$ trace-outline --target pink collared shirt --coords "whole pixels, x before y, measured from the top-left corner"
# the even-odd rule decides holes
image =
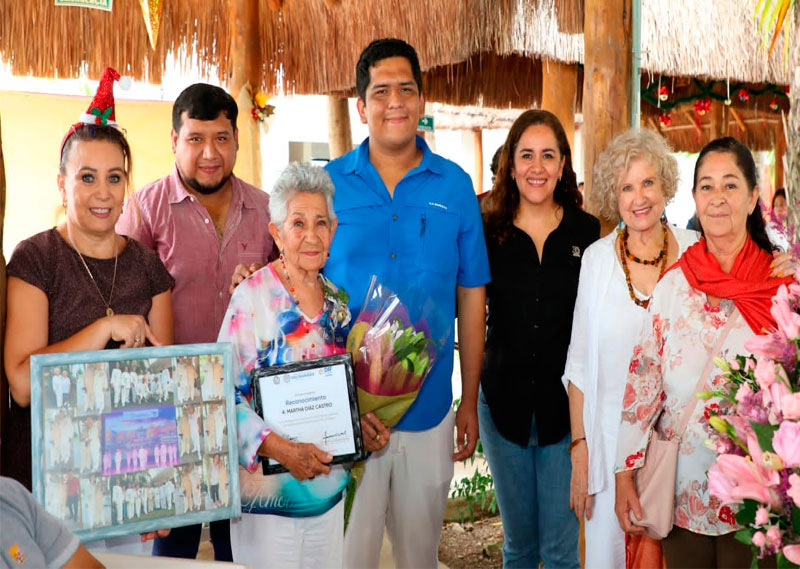
[[[222,241],[218,239],[213,221],[205,208],[185,189],[175,166],[171,174],[142,188],[135,194],[140,210],[140,219],[137,225],[133,207],[127,204],[116,226],[118,233],[132,237],[155,250],[175,281],[172,297],[175,344],[215,342],[230,299],[229,288],[236,264],[266,263],[274,244],[269,232],[268,194],[232,175],[232,197]]]

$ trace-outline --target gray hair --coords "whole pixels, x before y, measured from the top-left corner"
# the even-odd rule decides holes
[[[679,175],[678,165],[666,140],[654,131],[643,128],[628,130],[615,137],[596,159],[593,171],[592,190],[590,197],[594,212],[602,218],[613,220],[619,219],[617,195],[616,190],[621,180],[627,172],[631,162],[637,159],[643,159],[647,161],[659,177],[665,197],[665,203],[669,203],[676,194]]]
[[[279,226],[284,223],[288,214],[288,203],[300,192],[318,193],[323,195],[326,201],[329,219],[333,221],[336,217],[333,205],[333,200],[335,189],[329,174],[322,168],[309,163],[293,162],[288,165],[281,173],[274,185],[270,195],[269,208],[270,218],[272,222]]]

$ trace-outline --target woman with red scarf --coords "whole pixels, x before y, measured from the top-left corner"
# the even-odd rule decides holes
[[[701,151],[695,168],[693,194],[704,237],[688,249],[658,283],[650,308],[650,314],[633,353],[623,400],[616,461],[616,511],[622,530],[638,535],[645,530],[630,520],[643,518],[633,479],[634,471],[644,465],[650,427],[654,425],[659,436],[667,440],[676,434],[682,409],[695,404],[680,442],[675,490],[674,528],[662,543],[667,567],[749,567],[750,557],[748,548],[733,538],[738,527],[731,509],[709,494],[706,473],[715,456],[703,443],[706,438],[707,407],[720,403],[714,399],[698,402],[695,395],[698,382],[710,358],[746,353],[745,340],[776,326],[768,310],[779,285],[793,281],[790,277],[770,277],[774,257],[758,204],[757,170],[749,149],[731,137],[714,140]],[[719,390],[726,379],[714,364],[702,390]],[[714,348],[723,333],[728,333],[716,354]]]

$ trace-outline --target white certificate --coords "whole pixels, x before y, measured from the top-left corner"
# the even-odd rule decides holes
[[[333,464],[363,459],[363,447],[350,356],[345,355],[300,362],[254,371],[253,384],[257,410],[270,430],[290,441],[311,443],[334,456]],[[264,466],[265,473],[286,472],[284,468],[274,459],[266,459]]]

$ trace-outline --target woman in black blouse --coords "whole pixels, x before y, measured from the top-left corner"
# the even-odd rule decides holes
[[[578,568],[578,521],[569,509],[570,447],[568,399],[561,382],[568,349],[582,253],[600,234],[599,220],[582,211],[569,145],[562,125],[554,115],[541,109],[524,112],[514,123],[504,144],[494,187],[482,205],[492,281],[487,290],[489,299],[488,335],[482,371],[479,407],[480,434],[492,474],[505,532],[504,567],[538,567],[541,560],[546,567]]]

